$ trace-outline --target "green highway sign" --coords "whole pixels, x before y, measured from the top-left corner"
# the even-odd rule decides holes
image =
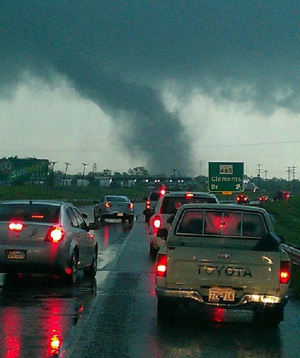
[[[212,192],[236,192],[243,191],[244,164],[243,162],[209,162],[209,171],[208,190]]]

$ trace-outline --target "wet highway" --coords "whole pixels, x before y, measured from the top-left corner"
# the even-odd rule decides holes
[[[156,319],[156,298],[154,288],[154,264],[149,255],[149,243],[146,233],[146,225],[142,213],[142,204],[136,204],[137,218],[133,227],[114,221],[105,224],[95,231],[99,246],[98,269],[96,280],[86,280],[80,272],[79,283],[73,288],[68,287],[58,278],[49,278],[44,276],[16,277],[0,274],[0,323],[1,327],[0,358],[27,358],[62,357],[66,358],[121,357],[165,357],[254,358],[287,358],[300,356],[299,334],[300,330],[300,302],[292,294],[285,313],[285,319],[277,329],[252,325],[252,313],[226,311],[219,309],[211,313],[178,310],[172,321],[161,324]],[[91,214],[90,208],[84,208],[84,212]]]

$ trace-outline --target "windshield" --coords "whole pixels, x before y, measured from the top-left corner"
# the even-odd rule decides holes
[[[212,197],[195,197],[197,196],[187,198],[184,196],[182,197],[165,197],[162,204],[161,211],[162,214],[175,214],[181,205],[185,204],[198,203],[216,203],[216,199]]]

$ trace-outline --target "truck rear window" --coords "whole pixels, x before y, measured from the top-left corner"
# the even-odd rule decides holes
[[[198,203],[217,203],[216,199],[212,197],[200,197],[195,196],[188,198],[184,196],[180,197],[165,197],[162,204],[161,211],[162,214],[175,214],[181,205],[185,204]]]
[[[60,210],[60,206],[39,204],[2,204],[0,207],[0,221],[10,221],[14,220],[23,221],[36,221],[41,222],[54,223],[58,222],[58,219]]]
[[[254,237],[252,238],[263,237],[266,235],[266,229],[263,218],[260,214],[239,212],[192,210],[186,210],[184,212],[177,229],[176,234],[181,235],[204,235],[240,237]]]

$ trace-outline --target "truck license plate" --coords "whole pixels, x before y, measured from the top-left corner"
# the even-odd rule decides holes
[[[9,260],[25,260],[26,258],[26,251],[22,250],[6,250],[6,258]]]
[[[209,289],[209,299],[208,297],[209,302],[221,302],[219,301],[226,302],[233,302],[235,299],[235,292],[233,289],[229,288],[215,287],[213,287]]]

